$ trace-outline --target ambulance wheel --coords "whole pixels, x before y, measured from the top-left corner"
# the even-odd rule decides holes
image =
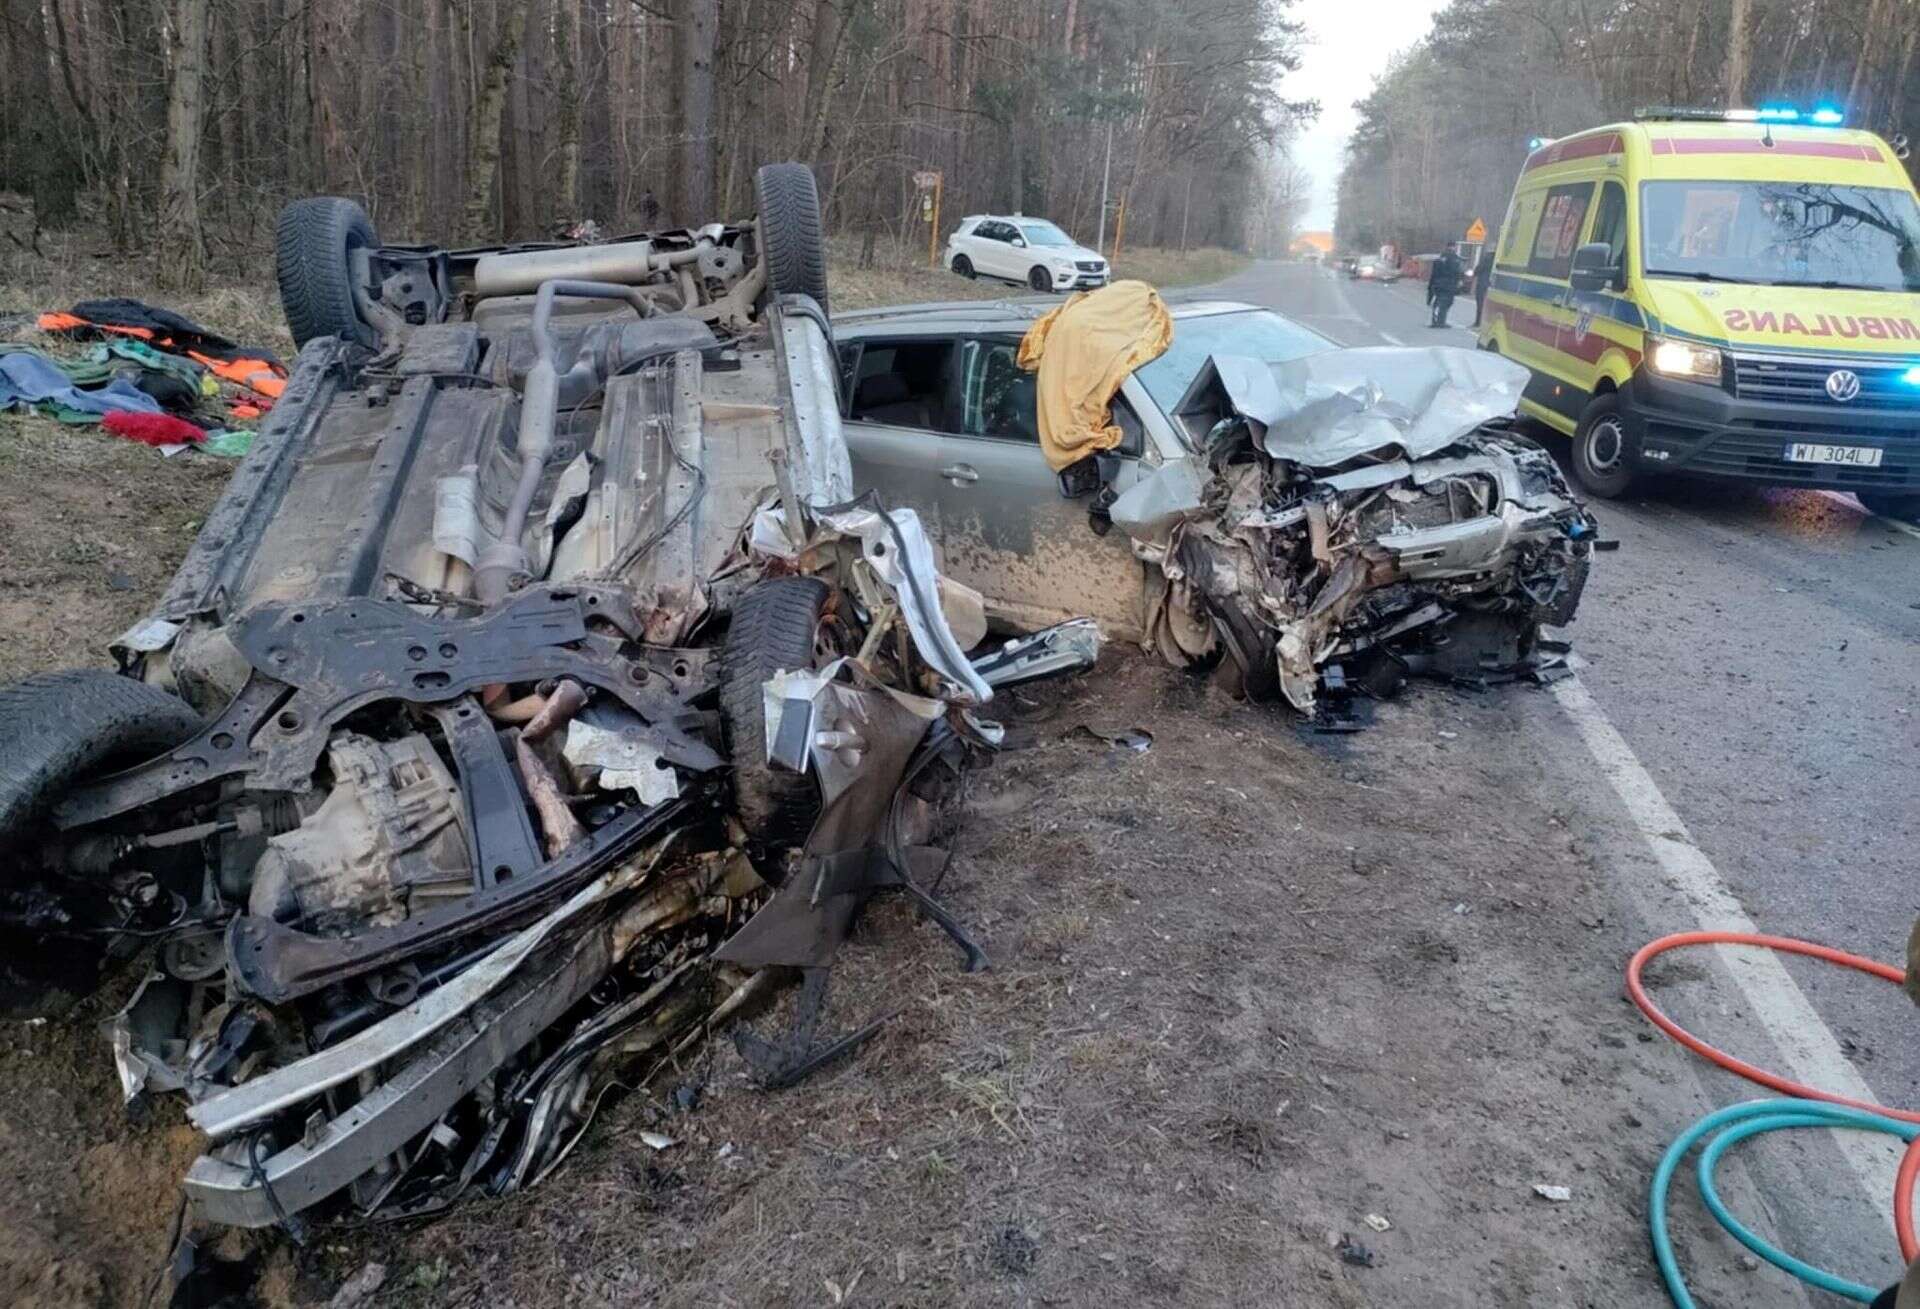
[[[1628,462],[1628,434],[1616,394],[1602,394],[1593,400],[1583,414],[1572,441],[1572,461],[1575,478],[1589,494],[1602,499],[1616,499],[1627,493],[1635,479]]]
[[[1856,497],[1869,512],[1891,519],[1913,521],[1920,521],[1920,494],[1865,491],[1855,491]]]

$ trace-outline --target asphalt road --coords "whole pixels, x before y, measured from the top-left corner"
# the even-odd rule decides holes
[[[1872,516],[1845,495],[1671,483],[1622,502],[1595,502],[1595,512],[1622,549],[1598,559],[1579,617],[1571,629],[1584,687],[1741,907],[1762,932],[1806,938],[1898,964],[1920,903],[1920,528]],[[1347,345],[1471,345],[1472,300],[1456,301],[1449,329],[1427,327],[1422,284],[1368,285],[1308,265],[1263,263],[1205,292],[1268,305]],[[1788,969],[1880,1104],[1920,1108],[1920,1018],[1894,987],[1797,958]],[[1643,926],[1651,933],[1690,929],[1697,924],[1654,912]],[[1631,805],[1604,808],[1630,833]],[[1564,462],[1567,443],[1541,430],[1540,435]],[[1540,715],[1537,730],[1559,731],[1560,715]],[[1580,732],[1568,730],[1567,750],[1582,753]],[[1739,1019],[1736,991],[1719,1016]]]

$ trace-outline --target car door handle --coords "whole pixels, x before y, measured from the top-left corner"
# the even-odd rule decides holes
[[[957,463],[940,470],[940,475],[956,485],[960,485],[979,481],[979,473],[970,465],[963,463]]]

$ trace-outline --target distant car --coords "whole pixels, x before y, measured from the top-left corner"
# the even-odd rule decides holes
[[[1040,293],[1107,286],[1110,279],[1110,264],[1097,252],[1078,244],[1058,226],[1048,221],[1018,216],[973,215],[964,219],[948,240],[945,263],[954,273],[967,278],[983,276],[1023,283]]]
[[[1396,267],[1376,259],[1363,259],[1358,262],[1348,276],[1354,279],[1375,281],[1385,284],[1390,284],[1399,280],[1401,273]]]

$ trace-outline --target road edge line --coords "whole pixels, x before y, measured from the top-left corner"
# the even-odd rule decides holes
[[[1671,888],[1687,903],[1699,930],[1755,934],[1759,931],[1625,740],[1576,674],[1554,683],[1550,689],[1634,823]],[[1774,1043],[1795,1080],[1869,1103],[1879,1101],[1775,952],[1716,946],[1715,950],[1747,1002],[1748,1009]],[[1834,1131],[1834,1141],[1890,1232],[1893,1226],[1889,1200],[1900,1153],[1881,1138],[1850,1131]],[[1626,888],[1652,923],[1671,913],[1654,887],[1629,883]]]

